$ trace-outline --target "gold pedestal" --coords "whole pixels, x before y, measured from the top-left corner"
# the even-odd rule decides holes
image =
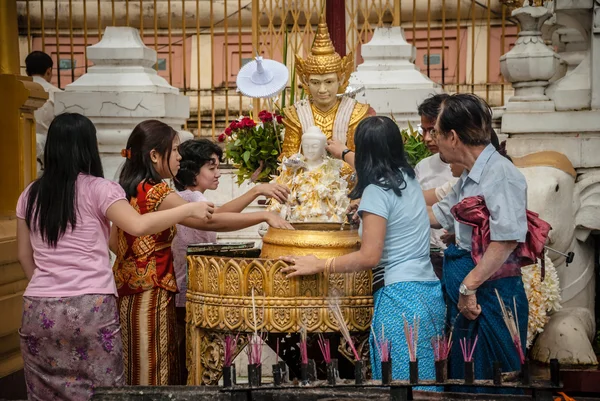
[[[264,238],[263,254],[270,258],[252,258],[248,251],[233,251],[239,253],[230,257],[188,253],[188,264],[189,268],[187,302],[188,360],[188,385],[216,384],[221,374],[225,333],[252,333],[255,329],[272,333],[285,333],[298,332],[302,326],[310,333],[329,332],[339,332],[339,327],[329,307],[333,298],[339,305],[350,331],[363,333],[360,344],[364,352],[368,352],[367,335],[371,321],[373,304],[371,291],[372,279],[370,271],[348,274],[317,275],[288,279],[280,271],[288,265],[277,258],[284,254],[300,255],[309,253],[327,256],[337,256],[354,251],[360,245],[355,231],[339,231],[340,224],[336,224],[338,231],[323,230],[324,226],[311,226],[315,230],[303,230],[298,225],[296,231],[270,229]],[[339,350],[349,358],[349,353],[344,344]],[[252,296],[253,292],[256,307],[253,312]]]

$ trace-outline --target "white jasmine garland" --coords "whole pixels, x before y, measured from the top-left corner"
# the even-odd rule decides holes
[[[543,331],[550,318],[550,314],[561,309],[561,299],[559,281],[556,270],[550,258],[545,256],[545,279],[541,282],[541,268],[539,259],[537,264],[530,265],[522,268],[522,278],[529,305],[529,314],[527,338],[527,349],[531,346],[536,336]]]
[[[314,170],[309,171],[304,168],[293,169],[286,164],[287,158],[284,159],[280,166],[280,175],[273,181],[289,187],[291,192],[287,206],[291,210],[285,210],[288,220],[292,222],[336,222],[340,223],[344,220],[347,208],[349,205],[347,180],[341,174],[342,162],[328,157],[323,164]],[[268,207],[269,211],[282,212],[283,206],[274,200]],[[298,154],[290,157],[304,161],[304,157]]]

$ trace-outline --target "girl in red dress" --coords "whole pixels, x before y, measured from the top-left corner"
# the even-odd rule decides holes
[[[113,270],[118,291],[126,381],[130,385],[169,385],[184,384],[179,372],[176,331],[175,296],[178,290],[174,271],[171,244],[177,228],[173,227],[152,235],[136,237],[114,227],[111,233],[111,248],[117,255]],[[181,158],[178,152],[179,136],[173,128],[158,120],[148,120],[136,125],[122,153],[127,158],[118,179],[131,205],[141,214],[170,209],[187,203],[162,180],[174,178],[178,171]],[[209,222],[191,218],[184,220],[179,224],[207,231],[233,231],[265,222],[277,228],[293,228],[276,214],[266,212],[244,213],[219,213],[217,209]]]

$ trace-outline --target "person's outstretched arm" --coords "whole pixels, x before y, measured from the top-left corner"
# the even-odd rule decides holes
[[[238,213],[242,211],[259,196],[264,196],[268,198],[273,198],[282,204],[286,203],[289,193],[289,189],[283,185],[275,184],[258,184],[244,194],[217,208],[215,212],[218,213],[225,213],[229,212]]]

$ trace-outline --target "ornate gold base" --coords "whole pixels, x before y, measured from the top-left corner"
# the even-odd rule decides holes
[[[272,333],[288,333],[297,332],[304,326],[309,333],[324,332],[339,332],[339,326],[329,307],[330,302],[335,302],[339,305],[349,330],[360,335],[358,343],[362,354],[368,355],[368,332],[372,315],[373,302],[371,292],[372,279],[370,271],[348,274],[317,275],[288,279],[280,271],[288,265],[277,258],[283,254],[321,254],[328,257],[349,253],[360,245],[355,231],[341,231],[337,232],[312,230],[308,232],[291,231],[270,229],[264,239],[263,255],[268,255],[268,259],[257,258],[216,256],[188,253],[188,267],[187,320],[188,385],[215,384],[221,375],[224,339],[227,333],[251,333],[257,330]],[[343,341],[340,346],[340,353],[353,360]],[[247,338],[240,340],[238,352],[246,345]]]

